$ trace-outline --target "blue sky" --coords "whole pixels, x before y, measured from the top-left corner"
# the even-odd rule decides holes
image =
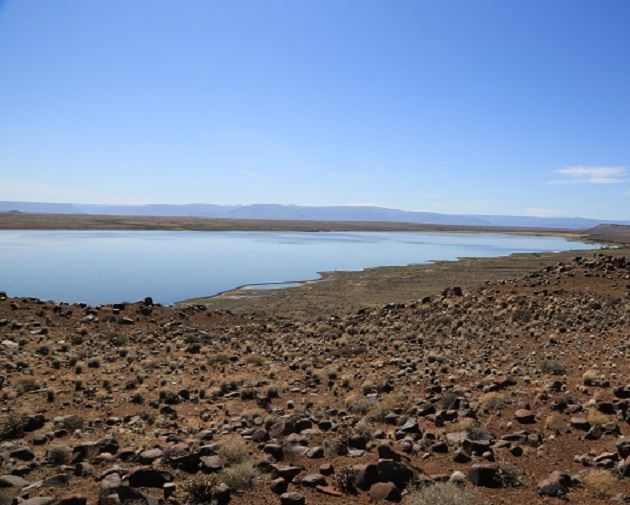
[[[216,203],[369,204],[406,209],[459,213],[487,213],[624,218],[630,217],[630,2],[625,0],[355,0],[215,1],[115,0],[0,0],[0,199],[94,203]]]

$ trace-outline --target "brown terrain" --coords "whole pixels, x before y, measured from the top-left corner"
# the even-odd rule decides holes
[[[563,503],[596,504],[630,501],[630,257],[628,228],[599,226],[584,237],[621,244],[618,250],[473,260],[332,275],[322,281],[246,299],[237,311],[215,310],[214,302],[162,307],[147,299],[140,303],[96,306],[62,304],[0,294],[0,504],[49,505],[136,505],[216,503],[249,504],[357,504],[397,502],[413,505],[451,505]]]
[[[300,231],[305,232],[338,231],[448,231],[471,232],[502,232],[523,234],[581,236],[582,233],[558,229],[526,228],[481,227],[422,224],[393,222],[355,221],[270,220],[260,219],[223,219],[188,217],[150,216],[122,216],[100,215],[58,214],[35,214],[16,212],[0,212],[0,229],[50,230],[152,230],[185,231]]]

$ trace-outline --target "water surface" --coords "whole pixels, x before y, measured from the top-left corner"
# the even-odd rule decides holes
[[[151,295],[156,302],[167,304],[186,299],[214,294],[243,285],[262,284],[272,288],[274,283],[318,278],[318,272],[339,270],[350,271],[371,267],[415,264],[438,260],[454,260],[460,257],[495,257],[517,252],[547,252],[574,249],[589,249],[597,246],[568,240],[560,237],[543,237],[485,233],[401,232],[202,232],[147,231],[0,231],[0,288],[12,296],[33,296],[44,299],[95,304],[138,300]]]

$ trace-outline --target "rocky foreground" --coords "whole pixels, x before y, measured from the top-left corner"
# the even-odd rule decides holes
[[[630,501],[630,259],[601,255],[555,265],[517,279],[489,283],[476,290],[447,289],[439,296],[321,319],[249,318],[198,306],[167,308],[145,302],[94,307],[0,296],[0,504],[42,505],[194,503],[273,504],[341,504],[398,501],[415,505],[522,504],[570,502],[588,504]]]

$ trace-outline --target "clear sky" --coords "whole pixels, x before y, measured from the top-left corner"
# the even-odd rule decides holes
[[[369,204],[405,209],[461,213],[487,213],[630,218],[630,0],[251,0],[38,0],[0,0],[0,199],[92,203],[224,203]]]

